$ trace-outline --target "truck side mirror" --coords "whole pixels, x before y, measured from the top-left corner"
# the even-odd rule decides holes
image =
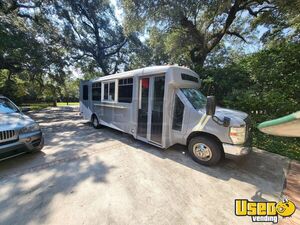
[[[207,99],[206,109],[206,113],[207,115],[214,116],[215,112],[216,106],[215,96],[208,96]]]

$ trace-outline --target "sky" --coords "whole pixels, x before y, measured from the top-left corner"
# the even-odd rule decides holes
[[[115,7],[115,11],[116,17],[120,23],[123,23],[123,18],[124,18],[123,14],[123,10],[119,7],[118,6],[117,1],[115,0],[110,0],[111,4]]]

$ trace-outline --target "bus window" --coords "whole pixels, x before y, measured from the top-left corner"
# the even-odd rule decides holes
[[[99,81],[98,83],[94,83],[92,86],[92,100],[97,101],[101,101],[101,84]]]
[[[88,100],[88,85],[83,85],[83,100]]]
[[[120,79],[119,81],[118,88],[118,102],[129,103],[133,102],[132,101],[132,96],[133,84],[133,80],[132,78],[129,78],[125,79]]]
[[[111,82],[109,85],[109,99],[107,100],[111,101],[114,101],[115,97],[115,82]]]
[[[181,131],[182,127],[183,116],[184,110],[184,105],[177,95],[176,94],[175,101],[175,102],[173,114],[173,120],[172,129],[175,130]]]
[[[104,95],[103,100],[108,101],[114,101],[115,99],[115,81],[113,82],[104,83]]]

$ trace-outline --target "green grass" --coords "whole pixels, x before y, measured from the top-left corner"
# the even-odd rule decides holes
[[[53,103],[47,103],[43,102],[45,103],[34,103],[22,104],[21,107],[29,107],[31,111],[34,111],[43,109],[49,107],[53,107]],[[65,102],[57,102],[57,106],[59,107],[70,106],[79,106],[79,102],[69,102],[68,104]]]
[[[58,107],[67,106],[79,106],[79,102],[69,102],[67,105],[67,102],[58,102],[57,105]]]
[[[42,109],[46,108],[50,106],[52,106],[52,104],[50,103],[31,103],[27,104],[22,104],[21,107],[29,107],[31,111],[41,110]]]

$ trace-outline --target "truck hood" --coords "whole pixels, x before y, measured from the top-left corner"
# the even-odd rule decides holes
[[[216,109],[215,116],[222,120],[225,118],[223,117],[227,117],[231,119],[230,124],[230,126],[240,126],[245,125],[245,120],[248,116],[248,114],[244,112],[230,109],[220,107],[216,107]]]
[[[34,120],[33,120],[29,117],[23,114],[19,113],[12,113],[8,114],[0,114],[0,131],[9,130],[18,130],[30,124],[34,123]]]

